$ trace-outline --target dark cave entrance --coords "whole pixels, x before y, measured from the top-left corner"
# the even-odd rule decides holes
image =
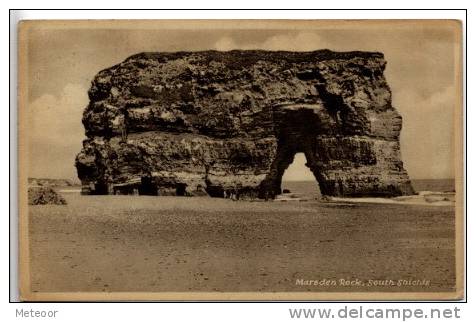
[[[94,193],[92,194],[100,195],[104,195],[108,194],[108,184],[104,182],[100,181],[96,183],[94,189]]]
[[[148,195],[157,196],[158,194],[158,188],[154,181],[153,181],[151,177],[142,177],[141,179],[141,183],[138,190],[140,196],[141,195]]]
[[[177,183],[176,186],[176,195],[179,196],[185,196],[186,190],[187,185],[183,183]]]

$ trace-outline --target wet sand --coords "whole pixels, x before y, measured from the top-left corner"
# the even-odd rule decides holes
[[[321,203],[317,201],[297,202],[252,202],[207,198],[127,196],[82,196],[76,193],[62,193],[69,205],[63,206],[30,206],[31,287],[33,292],[122,291],[161,292],[166,291],[212,291],[229,292],[252,291],[287,291],[362,292],[371,291],[394,292],[420,292],[453,291],[455,283],[454,207],[335,202]],[[335,281],[337,285],[301,285],[301,282],[315,284],[324,280]],[[388,281],[413,281],[408,285],[388,285]],[[356,285],[342,285],[342,281],[358,281],[364,283]],[[428,285],[414,285],[417,281],[429,281]],[[377,283],[368,285],[369,279]]]

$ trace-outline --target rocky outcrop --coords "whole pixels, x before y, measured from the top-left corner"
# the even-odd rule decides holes
[[[49,187],[28,187],[28,205],[65,205],[67,204],[64,198],[56,192],[56,191]]]
[[[386,63],[382,54],[366,52],[336,52],[323,50],[311,52],[281,52],[259,51],[143,53],[132,56],[121,63],[98,73],[89,91],[90,102],[84,112],[83,121],[87,137],[76,160],[78,175],[83,184],[83,193],[104,194],[197,195],[271,198],[280,193],[282,176],[297,152],[305,153],[308,166],[314,174],[324,195],[337,196],[391,196],[412,194],[413,190],[401,160],[399,141],[402,119],[391,103],[391,92],[383,74]]]

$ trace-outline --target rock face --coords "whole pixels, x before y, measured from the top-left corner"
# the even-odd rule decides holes
[[[28,205],[65,205],[67,204],[63,197],[56,192],[56,191],[49,187],[28,187]]]
[[[308,166],[316,177],[323,195],[338,196],[394,196],[414,193],[400,157],[399,135],[403,121],[391,103],[391,92],[383,74],[386,63],[381,53],[359,52],[336,52],[322,50],[311,52],[281,52],[259,51],[143,53],[132,56],[121,63],[98,73],[89,91],[90,102],[84,112],[83,121],[87,137],[76,159],[77,172],[86,194],[207,195],[217,197],[272,198],[281,192],[281,177],[298,151],[305,154]]]

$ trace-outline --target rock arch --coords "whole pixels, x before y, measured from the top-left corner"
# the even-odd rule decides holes
[[[413,194],[413,189],[400,157],[399,135],[402,119],[391,103],[391,93],[383,75],[386,62],[380,53],[356,52],[340,53],[322,50],[307,53],[255,51],[172,53],[144,53],[132,56],[121,63],[98,73],[89,90],[90,102],[82,115],[87,137],[76,159],[76,165],[85,193],[110,193],[141,182],[143,190],[150,194],[210,195],[215,197],[246,198],[272,198],[280,192],[282,175],[297,153],[304,153],[309,167],[315,176],[323,195],[338,196],[391,196]]]

